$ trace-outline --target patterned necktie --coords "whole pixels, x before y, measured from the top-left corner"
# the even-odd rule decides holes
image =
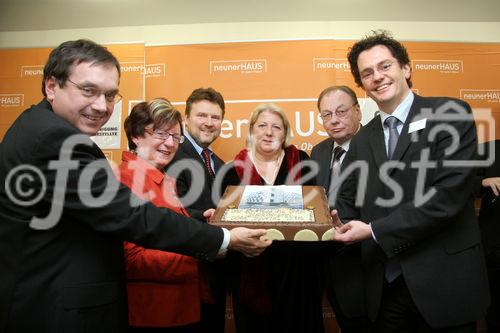
[[[213,176],[214,178],[215,174],[213,168],[212,170],[211,161],[210,150],[206,148],[204,148],[202,152],[202,156],[204,161],[205,166],[212,178]]]
[[[337,181],[337,178],[340,172],[340,169],[341,165],[340,160],[343,155],[346,151],[340,146],[336,146],[333,151],[332,157],[330,163],[330,172],[329,176],[328,183],[327,193],[334,190],[339,185]]]
[[[345,150],[340,146],[336,146],[333,151],[332,159],[330,165],[331,168],[333,168],[336,166],[340,166],[340,159],[345,152]]]
[[[393,154],[399,137],[399,134],[397,130],[397,126],[398,126],[400,122],[397,118],[393,116],[389,116],[384,122],[385,126],[388,127],[389,131],[388,150],[387,154],[388,158],[388,159],[392,159]]]

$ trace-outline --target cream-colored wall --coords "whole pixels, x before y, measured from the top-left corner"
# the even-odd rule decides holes
[[[404,40],[427,41],[476,42],[500,42],[500,22],[411,22],[377,21],[327,21],[323,22],[265,22],[192,24],[115,27],[103,28],[9,32],[0,32],[0,48],[41,47],[53,47],[64,41],[82,38],[88,38],[102,44],[136,42],[143,42],[147,45],[162,45],[249,41],[304,39],[358,39],[370,30],[383,28],[392,31],[397,39]]]

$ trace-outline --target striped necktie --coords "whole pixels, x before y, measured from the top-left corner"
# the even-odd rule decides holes
[[[329,193],[335,189],[339,184],[337,181],[338,176],[340,172],[341,165],[340,160],[343,155],[346,151],[340,146],[336,146],[333,151],[332,157],[330,163],[330,171],[329,175],[327,193]]]

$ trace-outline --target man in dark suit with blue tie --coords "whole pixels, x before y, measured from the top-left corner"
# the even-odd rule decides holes
[[[472,195],[477,144],[475,123],[469,105],[459,99],[422,97],[411,92],[411,64],[405,47],[384,31],[376,31],[352,46],[347,57],[355,80],[378,105],[381,113],[360,130],[351,142],[350,148],[342,167],[342,176],[348,174],[340,189],[336,204],[341,221],[334,215],[337,227],[336,240],[348,243],[361,242],[361,247],[368,314],[381,332],[475,332],[475,320],[484,317],[489,301],[489,290]]]
[[[185,113],[185,140],[180,146],[167,172],[176,178],[176,184],[178,193],[182,202],[192,216],[204,221],[203,212],[217,206],[217,202],[212,199],[212,191],[215,175],[225,162],[213,152],[210,146],[219,137],[225,112],[225,105],[223,97],[219,92],[212,88],[198,88],[193,91],[187,99]],[[203,268],[210,287],[211,297],[214,304],[202,303],[201,318],[202,331],[211,333],[224,332],[226,295],[226,278],[224,260],[220,259],[213,262],[203,262]],[[177,170],[183,170],[177,175]]]
[[[316,178],[318,185],[324,186],[331,207],[334,203],[335,191],[339,184],[338,179],[341,165],[349,148],[351,139],[361,127],[361,112],[356,93],[350,88],[346,86],[330,86],[322,91],[318,98],[317,105],[325,130],[329,137],[313,147],[310,158],[318,163],[319,171]],[[335,313],[336,320],[343,333],[356,333],[369,332],[371,325],[366,315],[360,248],[358,243],[351,246],[346,246],[343,251],[327,259],[324,277],[327,297]]]

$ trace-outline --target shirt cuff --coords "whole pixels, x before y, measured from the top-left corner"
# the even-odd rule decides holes
[[[378,244],[377,238],[376,237],[371,226],[371,223],[367,224],[369,225],[371,234],[374,241]]]
[[[230,239],[230,232],[226,228],[222,228],[224,235],[223,241],[220,248],[218,252],[218,255],[224,254],[227,250],[229,245]]]

